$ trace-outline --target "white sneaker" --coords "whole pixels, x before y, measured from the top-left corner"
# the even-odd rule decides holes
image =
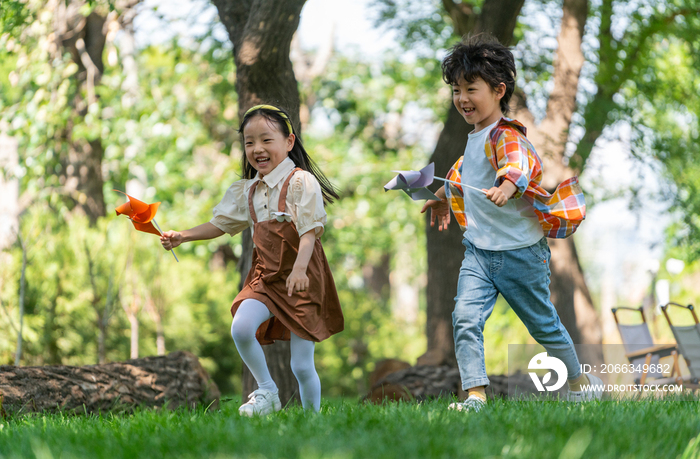
[[[464,402],[453,403],[449,405],[448,409],[452,410],[468,412],[479,412],[487,404],[480,398],[476,396],[472,395],[467,398]]]
[[[258,389],[249,395],[249,400],[239,408],[239,414],[245,416],[251,417],[257,415],[266,415],[281,410],[281,403],[279,398],[278,391],[272,392],[268,390]]]
[[[602,398],[604,382],[596,376],[586,373],[586,375],[589,381],[588,385],[588,389],[580,391],[573,391],[569,390],[567,397],[568,401],[576,403],[592,401],[593,400],[599,400]]]

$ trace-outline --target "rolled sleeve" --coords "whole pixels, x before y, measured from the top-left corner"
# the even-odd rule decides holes
[[[209,222],[216,227],[232,236],[241,232],[250,226],[247,198],[244,188],[247,180],[241,180],[234,183],[226,192],[220,203],[213,209],[213,217]]]
[[[314,230],[316,239],[322,236],[327,219],[327,215],[324,208],[323,197],[322,191],[319,183],[311,173],[303,171],[295,174],[290,184],[292,191],[294,213],[296,218],[295,224],[299,235],[301,236],[309,231]]]
[[[504,180],[509,180],[518,188],[512,198],[517,198],[521,197],[528,187],[530,180],[530,166],[528,156],[528,150],[527,146],[522,144],[522,137],[508,129],[498,138],[496,153],[498,168],[496,172],[496,178],[494,186],[500,186]]]

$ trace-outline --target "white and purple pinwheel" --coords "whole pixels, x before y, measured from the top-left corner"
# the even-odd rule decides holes
[[[399,174],[384,186],[385,191],[394,190],[402,190],[414,200],[440,200],[436,195],[426,188],[428,186],[432,184],[434,180],[438,180],[473,189],[482,193],[485,192],[481,189],[434,176],[434,163],[431,163],[419,171],[393,171]]]

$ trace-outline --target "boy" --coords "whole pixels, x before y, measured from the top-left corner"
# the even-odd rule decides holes
[[[464,233],[465,257],[460,270],[453,321],[455,348],[463,389],[469,392],[465,402],[450,405],[451,409],[478,412],[486,403],[485,388],[489,383],[484,365],[483,325],[492,312],[498,293],[502,295],[526,326],[531,335],[553,356],[563,361],[568,370],[569,400],[582,401],[600,397],[602,391],[582,390],[589,384],[603,384],[599,378],[582,373],[572,340],[562,324],[549,297],[550,255],[546,237],[566,237],[572,234],[585,217],[585,205],[582,192],[575,177],[563,182],[552,196],[541,187],[542,173],[541,160],[527,139],[525,126],[502,115],[509,111],[508,102],[514,91],[516,70],[512,53],[497,41],[477,36],[455,45],[442,63],[443,79],[453,88],[453,103],[468,124],[473,125],[464,154],[448,173],[447,179],[484,189],[485,195],[468,188],[450,185],[440,189],[436,194],[442,201],[429,200],[420,212],[431,208],[431,226],[437,217],[439,230],[448,229],[451,207]]]

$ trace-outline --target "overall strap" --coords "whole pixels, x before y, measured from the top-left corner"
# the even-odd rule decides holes
[[[278,212],[285,212],[286,206],[286,200],[287,192],[291,179],[297,171],[303,170],[297,166],[290,174],[283,184],[280,194],[278,206]]]
[[[259,182],[260,181],[255,181],[257,182],[254,182],[249,191],[248,201],[249,211],[254,224],[257,223],[256,213],[255,212],[253,204],[253,196]]]

